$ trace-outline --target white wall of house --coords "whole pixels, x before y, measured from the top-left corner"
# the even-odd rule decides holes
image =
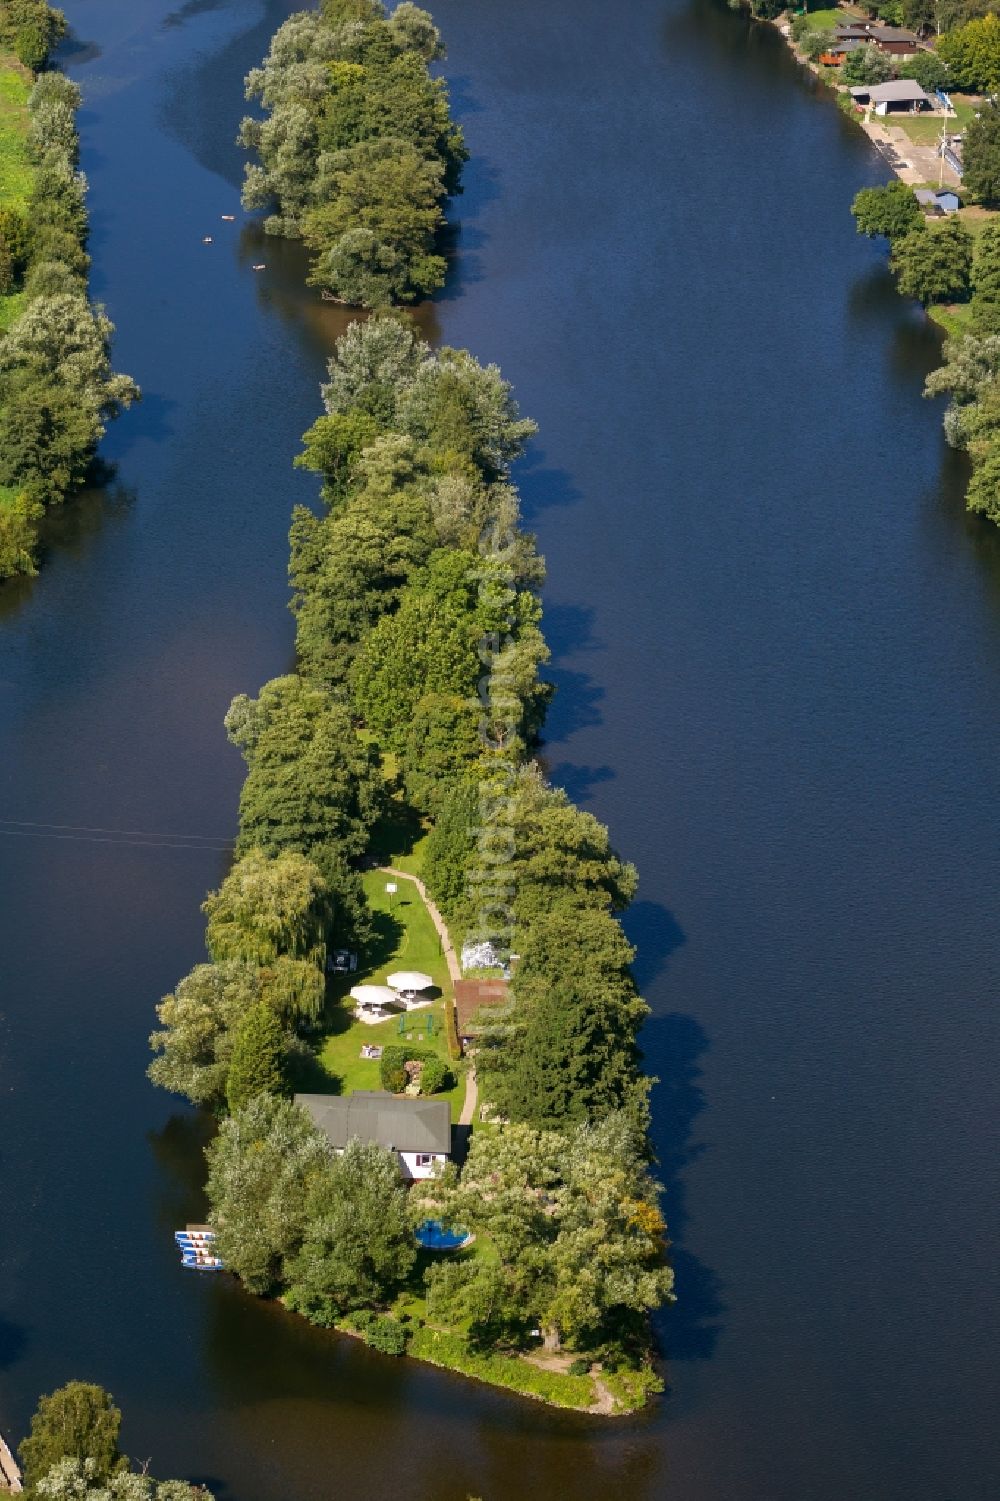
[[[419,1153],[404,1151],[399,1151],[404,1176],[411,1180],[421,1180],[430,1178],[435,1174],[437,1164],[445,1165],[448,1157],[444,1154]]]

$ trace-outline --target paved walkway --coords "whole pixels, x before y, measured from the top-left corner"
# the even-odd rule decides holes
[[[453,984],[459,981],[462,977],[460,965],[451,942],[446,925],[438,909],[429,895],[423,882],[415,876],[399,869],[390,866],[377,868],[384,874],[414,883],[428,911],[440,939],[449,974]]]
[[[461,1125],[473,1125],[478,1097],[478,1089],[474,1063],[470,1061],[466,1078],[466,1086],[465,1097],[459,1123]]]

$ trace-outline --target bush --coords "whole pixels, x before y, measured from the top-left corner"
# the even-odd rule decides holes
[[[447,1002],[445,1012],[445,1035],[449,1056],[454,1060],[460,1060],[463,1052],[457,1026],[457,1014],[454,1002]]]
[[[451,1089],[455,1086],[455,1076],[444,1060],[439,1056],[434,1056],[425,1062],[420,1078],[421,1095],[430,1095],[444,1092]]]
[[[888,81],[893,75],[893,65],[874,43],[870,43],[849,53],[843,63],[842,74],[845,83],[856,86],[873,85]]]
[[[951,75],[947,63],[935,53],[922,50],[909,59],[899,61],[897,70],[898,76],[905,79],[912,79],[928,92],[933,93],[934,89],[946,89],[950,85]]]
[[[403,1356],[406,1352],[409,1336],[408,1331],[401,1322],[389,1316],[379,1316],[369,1310],[363,1310],[351,1316],[347,1322],[363,1339],[368,1346],[380,1353],[393,1356]]]
[[[35,552],[37,541],[37,522],[42,513],[42,507],[25,495],[21,495],[7,501],[0,495],[0,580],[19,574],[32,575],[36,572],[35,561]]]
[[[584,1376],[590,1373],[591,1362],[589,1358],[585,1357],[576,1357],[570,1364],[568,1368],[568,1374],[574,1376]]]
[[[380,1064],[380,1077],[381,1087],[394,1094],[400,1093],[406,1088],[407,1078],[404,1066],[407,1062],[422,1062],[426,1067],[437,1060],[438,1055],[432,1050],[411,1047],[389,1046],[384,1048]]]

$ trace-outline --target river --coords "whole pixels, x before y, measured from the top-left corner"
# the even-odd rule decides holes
[[[964,471],[919,390],[939,346],[920,315],[892,293],[881,249],[855,237],[847,208],[857,187],[885,179],[872,150],[767,31],[709,0],[436,1],[454,100],[472,151],[450,286],[421,317],[427,333],[499,362],[542,432],[519,478],[550,572],[545,613],[559,687],[545,752],[552,774],[606,822],[643,879],[629,923],[653,1016],[644,1034],[681,1302],[660,1328],[670,1358],[668,1398],[637,1418],[611,1424],[555,1412],[317,1332],[221,1279],[192,1279],[178,1268],[170,1230],[201,1210],[198,1120],[144,1081],[153,1003],[202,956],[201,898],[224,870],[242,771],[220,723],[231,697],[288,668],[293,644],[285,581],[288,512],[317,488],[289,462],[316,411],[324,357],[344,318],[305,293],[296,249],[263,242],[239,217],[241,80],[290,6],[282,0],[67,0],[75,37],[64,64],[84,88],[83,165],[91,183],[93,286],[118,326],[116,360],[147,393],[104,444],[116,478],[61,518],[40,579],[0,593],[0,1207],[0,1423],[20,1435],[39,1394],[75,1376],[102,1382],[125,1408],[124,1446],[160,1473],[203,1477],[223,1501],[328,1501],[329,1497],[728,1501],[994,1501],[1000,1489],[997,1371],[998,844],[993,823],[1000,789],[1000,537],[963,514]]]

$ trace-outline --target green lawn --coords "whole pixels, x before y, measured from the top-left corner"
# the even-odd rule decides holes
[[[422,899],[412,883],[400,880],[395,896],[385,892],[387,876],[374,870],[363,875],[366,893],[375,921],[375,937],[368,953],[361,957],[358,971],[350,976],[332,976],[323,1036],[313,1067],[299,1076],[296,1087],[313,1092],[349,1093],[359,1089],[380,1089],[379,1062],[360,1057],[362,1043],[393,1046],[412,1042],[414,1046],[433,1050],[448,1059],[445,1029],[445,999],[451,999],[452,992],[438,937]],[[429,1007],[403,1014],[401,1034],[396,1016],[373,1026],[356,1020],[348,991],[358,983],[384,983],[388,974],[402,968],[420,970],[430,974],[441,993]],[[451,1103],[453,1120],[457,1119],[464,1096],[464,1067],[461,1062],[448,1061],[458,1080],[455,1089],[439,1097]],[[428,1017],[433,1019],[433,1031],[428,1035]]]
[[[25,208],[31,190],[33,175],[27,148],[28,120],[27,100],[31,85],[22,70],[9,65],[7,59],[0,55],[0,201]]]
[[[28,126],[27,99],[31,85],[23,70],[5,55],[0,54],[0,203],[25,208],[29,199],[33,178],[33,171],[28,157],[27,142]],[[21,311],[24,296],[17,294],[10,297],[0,297],[0,331],[9,326]]]
[[[971,319],[971,305],[967,304],[933,305],[927,308],[928,316],[941,327],[952,337],[958,337],[970,331]]]
[[[839,8],[827,9],[807,10],[810,28],[816,30],[833,30],[839,25],[852,23],[852,18]]]
[[[933,145],[940,137],[942,124],[947,124],[949,133],[957,133],[965,130],[983,101],[965,96],[952,94],[951,98],[956,112],[946,120],[940,115],[894,113],[877,122],[900,127],[912,142],[919,145]]]

